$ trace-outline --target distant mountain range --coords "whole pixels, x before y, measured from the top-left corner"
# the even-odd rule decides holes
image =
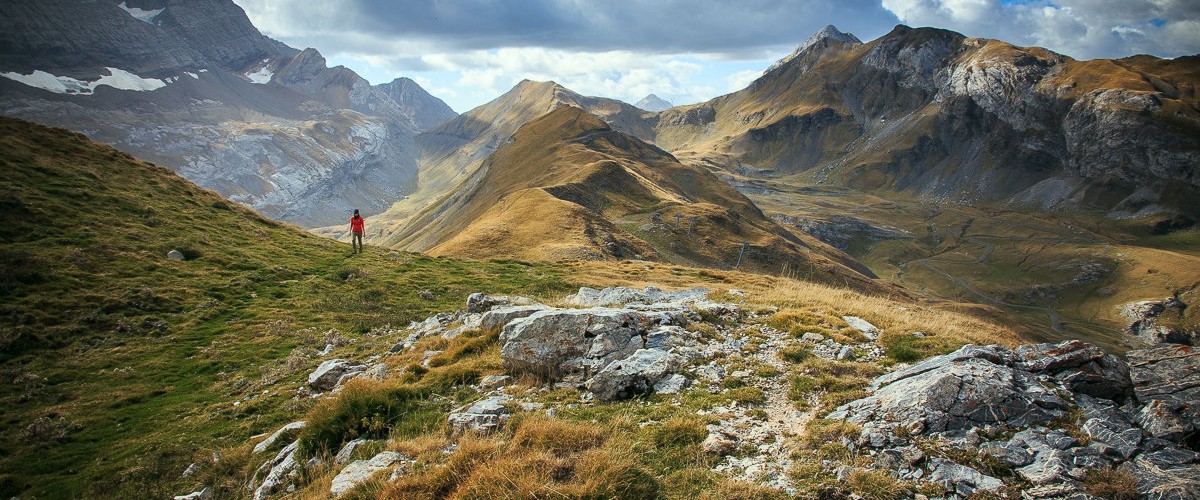
[[[661,111],[671,108],[673,104],[661,98],[654,94],[650,94],[636,102],[635,106],[641,109],[654,112]]]
[[[417,173],[415,135],[455,115],[446,105],[406,78],[375,87],[345,67],[329,68],[316,49],[297,50],[261,35],[238,6],[227,0],[34,1],[18,0],[0,6],[0,113],[70,128],[177,171],[188,179],[269,216],[308,227],[341,221],[350,207],[376,213],[415,188]]]

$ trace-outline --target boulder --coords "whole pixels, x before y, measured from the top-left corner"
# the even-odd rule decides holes
[[[842,319],[851,327],[859,331],[868,339],[873,341],[878,339],[881,330],[877,327],[863,319],[855,316],[842,316]]]
[[[1069,340],[1057,344],[1049,343],[1022,345],[1012,351],[1018,357],[1014,367],[1034,373],[1046,373],[1072,392],[1125,402],[1132,394],[1132,385],[1127,364],[1116,356],[1109,354],[1100,347],[1077,340]]]
[[[330,489],[330,497],[337,498],[344,495],[360,484],[367,481],[376,473],[392,466],[397,463],[409,462],[413,460],[400,453],[391,451],[385,451],[368,460],[357,460],[346,466],[332,481]]]
[[[1158,324],[1156,319],[1169,309],[1183,309],[1188,307],[1173,296],[1160,301],[1141,301],[1125,304],[1121,309],[1120,314],[1129,322],[1125,329],[1126,333],[1133,336],[1150,345],[1168,344],[1186,344],[1190,342],[1192,337],[1190,333],[1169,328]]]
[[[553,380],[582,381],[617,359],[623,359],[644,346],[643,334],[661,318],[626,309],[591,308],[587,309],[553,309],[536,312],[526,317],[516,319],[505,325],[500,336],[502,361],[506,369],[514,373],[530,373]]]
[[[346,359],[331,359],[323,362],[312,372],[309,375],[307,379],[308,385],[313,389],[319,391],[327,391],[333,389],[344,374],[349,371],[352,365]]]
[[[167,253],[168,259],[177,261],[181,261],[185,260],[185,255],[177,249],[173,249]]]
[[[630,397],[639,394],[646,394],[652,392],[656,383],[668,375],[670,371],[676,368],[680,361],[678,357],[670,353],[655,349],[639,349],[629,357],[609,364],[586,382],[586,388],[603,401],[613,401]]]
[[[295,438],[307,423],[304,421],[297,421],[285,425],[255,445],[252,452],[256,454],[264,452],[280,439],[290,440]]]
[[[1200,355],[1200,349],[1181,345],[1164,345],[1150,349],[1130,351],[1127,355],[1136,398],[1143,406],[1136,416],[1140,424],[1151,436],[1178,441],[1200,431]]]
[[[498,395],[485,398],[472,404],[461,407],[453,411],[448,418],[451,429],[456,432],[471,432],[485,434],[493,432],[511,418],[510,412],[505,404],[513,402],[509,395]]]
[[[1186,500],[1200,498],[1200,465],[1192,464],[1175,464],[1171,466],[1163,467],[1146,458],[1140,456],[1121,465],[1120,468],[1130,472],[1137,480],[1138,493],[1145,498],[1159,499]]]
[[[874,446],[878,443],[886,444],[888,435],[897,427],[903,426],[911,432],[927,434],[993,426],[1021,427],[1050,421],[1066,414],[1068,403],[1055,393],[1042,385],[1028,372],[1006,366],[1014,360],[1011,352],[999,346],[978,346],[968,345],[953,353],[932,358],[903,370],[879,377],[871,384],[875,389],[872,395],[840,406],[827,418],[848,420],[863,426],[863,437]],[[881,433],[885,439],[871,439],[872,435]]]

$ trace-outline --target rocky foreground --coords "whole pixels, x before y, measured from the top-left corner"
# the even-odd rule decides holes
[[[1129,489],[1146,498],[1200,498],[1200,438],[1200,352],[1187,345],[1165,344],[1129,352],[1124,359],[1081,341],[1015,347],[966,345],[955,352],[900,366],[870,382],[867,395],[820,416],[789,398],[780,349],[801,345],[820,358],[878,362],[882,357],[878,328],[858,317],[843,317],[861,342],[846,345],[812,332],[799,338],[761,323],[760,312],[710,300],[706,289],[678,291],[584,288],[567,299],[568,307],[552,307],[519,297],[471,295],[463,311],[439,314],[409,326],[391,352],[412,351],[420,338],[437,335],[452,338],[472,329],[498,331],[505,374],[484,377],[477,386],[480,398],[451,412],[447,419],[452,433],[491,433],[501,427],[517,412],[557,413],[558,408],[533,400],[539,391],[516,390],[513,377],[537,377],[543,391],[570,388],[582,393],[575,405],[597,405],[653,393],[671,395],[687,391],[728,392],[731,377],[761,390],[762,398],[699,411],[716,417],[702,446],[705,453],[721,457],[713,469],[733,477],[773,487],[786,494],[797,494],[797,474],[791,473],[800,435],[814,417],[857,425],[858,438],[842,437],[841,445],[853,460],[821,460],[821,467],[843,481],[860,471],[881,470],[916,487],[904,496],[962,498],[981,493],[1028,498],[1093,498],[1094,471],[1116,471],[1134,480]],[[332,460],[340,471],[331,483],[329,496],[340,497],[378,473],[394,480],[410,471],[416,459],[389,450],[362,460],[350,460],[366,440],[349,441]],[[313,467],[320,458],[301,461],[297,441],[283,447],[262,465],[250,487],[256,500],[297,488],[302,468]],[[350,378],[390,376],[381,354],[363,363],[333,358],[322,363],[299,392],[316,397],[325,392],[336,393]],[[293,422],[257,442],[253,453],[263,454],[294,438],[306,423]],[[774,373],[752,372],[729,362],[734,353],[779,371]],[[175,498],[205,498],[208,489]]]

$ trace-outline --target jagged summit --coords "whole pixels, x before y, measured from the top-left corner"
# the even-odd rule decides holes
[[[653,112],[661,111],[675,106],[670,102],[654,94],[650,94],[633,104],[638,108]]]
[[[789,55],[779,60],[765,71],[766,74],[794,59],[811,47],[821,44],[826,45],[831,42],[854,44],[860,44],[863,42],[852,34],[842,32],[832,25],[826,25],[803,42]]]

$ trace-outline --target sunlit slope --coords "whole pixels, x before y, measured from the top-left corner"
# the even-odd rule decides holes
[[[558,107],[567,105],[582,108],[599,117],[616,129],[645,138],[654,134],[644,111],[618,100],[583,96],[553,82],[537,82],[525,80],[500,97],[444,123],[418,136],[417,145],[420,150],[418,184],[415,192],[395,202],[389,210],[371,218],[367,228],[367,238],[380,238],[383,245],[391,245],[398,240],[394,234],[412,215],[456,189],[474,173],[488,156],[511,138],[520,127]],[[339,238],[348,238],[347,228],[340,225],[316,230],[318,234]]]
[[[576,259],[646,259],[717,268],[736,267],[743,242],[747,243],[740,268],[774,273],[789,272],[819,280],[870,287],[869,272],[844,254],[815,240],[795,235],[765,218],[752,203],[732,187],[702,169],[681,164],[669,154],[638,139],[615,130],[596,117],[576,107],[563,106],[521,128],[510,143],[499,148],[461,188],[418,214],[396,235],[399,248],[441,255],[557,261]]]

